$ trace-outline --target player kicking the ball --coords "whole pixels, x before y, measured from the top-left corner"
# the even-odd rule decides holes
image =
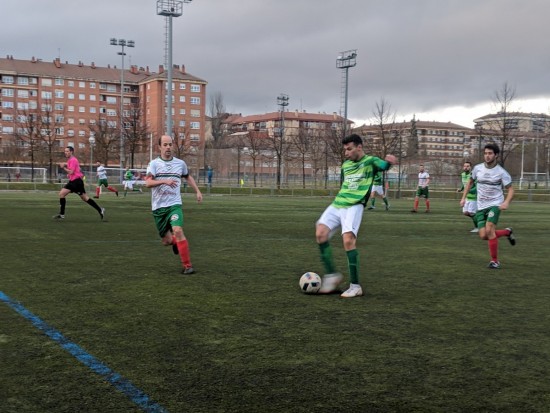
[[[347,255],[350,285],[349,289],[342,293],[340,297],[349,298],[363,295],[362,288],[359,283],[359,259],[356,247],[356,241],[364,209],[371,192],[374,177],[377,172],[388,170],[396,160],[395,156],[387,155],[385,160],[364,153],[362,139],[358,134],[352,134],[342,140],[346,160],[342,165],[343,182],[341,188],[331,205],[328,206],[316,223],[316,240],[319,246],[321,258],[327,273],[323,278],[320,294],[326,294],[334,292],[342,280],[342,275],[336,271],[329,242],[332,235],[341,227],[343,245]]]

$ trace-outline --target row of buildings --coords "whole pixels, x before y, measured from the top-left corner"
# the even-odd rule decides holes
[[[0,162],[6,165],[28,163],[34,149],[49,146],[51,157],[59,158],[65,146],[72,145],[85,155],[96,149],[96,158],[113,165],[128,165],[143,167],[155,151],[156,138],[165,132],[167,112],[167,70],[161,64],[156,71],[134,65],[123,72],[114,66],[100,67],[93,64],[61,62],[59,58],[48,62],[35,58],[21,60],[8,56],[0,59]],[[172,72],[172,104],[173,134],[180,150],[179,155],[185,158],[196,173],[204,173],[208,165],[215,168],[219,175],[240,179],[241,174],[269,176],[281,169],[286,178],[306,175],[311,179],[336,175],[340,160],[338,156],[344,119],[336,113],[309,113],[305,111],[289,110],[246,116],[239,114],[206,114],[206,91],[207,81],[188,73],[183,65],[174,65]],[[409,164],[444,162],[454,168],[466,159],[478,160],[482,144],[489,141],[501,142],[511,150],[525,140],[543,139],[548,142],[550,119],[549,115],[508,112],[483,116],[475,120],[475,129],[448,122],[433,122],[417,119],[380,125],[354,125],[348,120],[345,128],[363,136],[369,152],[382,156],[388,153],[398,154],[401,161],[405,158]],[[122,141],[127,147],[119,154],[119,146]]]

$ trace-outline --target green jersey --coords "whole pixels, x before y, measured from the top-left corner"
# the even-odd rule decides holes
[[[474,181],[466,197],[467,201],[475,201],[477,198],[477,193],[476,182]],[[460,192],[464,190],[471,177],[471,172],[464,172],[464,170],[461,174],[462,186],[460,189]]]
[[[343,184],[340,190],[333,201],[332,205],[337,208],[346,208],[359,203],[365,204],[370,195],[371,190],[373,185],[374,177],[377,172],[389,169],[391,165],[390,163],[377,157],[366,155],[356,162],[347,159],[342,165]]]
[[[131,170],[127,170],[125,173],[125,180],[134,180],[134,176],[132,171]]]
[[[383,184],[383,175],[382,171],[377,171],[374,177],[373,181],[373,185],[376,186],[382,186]]]

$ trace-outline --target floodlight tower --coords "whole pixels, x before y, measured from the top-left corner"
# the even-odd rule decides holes
[[[172,23],[173,17],[180,17],[183,13],[183,3],[189,3],[193,0],[157,0],[157,15],[165,16],[167,20],[167,30],[166,39],[167,43],[166,47],[167,85],[167,107],[166,128],[165,133],[171,136],[172,134],[172,72],[173,68],[172,59]]]
[[[124,147],[124,123],[123,110],[124,88],[124,56],[127,54],[123,51],[126,46],[131,48],[135,47],[135,42],[132,40],[110,38],[110,45],[117,46],[121,46],[121,50],[118,54],[122,59],[121,71],[120,76],[121,81],[120,94],[120,106],[119,110],[120,132],[120,180],[122,183],[122,178],[124,166],[124,158],[125,154]]]
[[[277,163],[277,188],[280,189],[281,187],[281,175],[283,175],[283,156],[284,134],[284,115],[285,107],[289,105],[289,95],[282,93],[277,97],[277,105],[280,106],[281,115],[280,138],[277,147],[276,151],[278,156]]]
[[[336,61],[336,66],[338,69],[342,69],[341,98],[340,115],[343,116],[343,137],[346,137],[347,122],[348,92],[349,68],[356,66],[357,48],[352,50],[344,51],[339,54]]]

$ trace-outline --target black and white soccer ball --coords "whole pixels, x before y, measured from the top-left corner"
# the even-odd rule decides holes
[[[312,272],[305,272],[301,277],[299,281],[300,288],[303,293],[308,294],[317,294],[321,287],[322,281],[321,277],[316,273]]]

